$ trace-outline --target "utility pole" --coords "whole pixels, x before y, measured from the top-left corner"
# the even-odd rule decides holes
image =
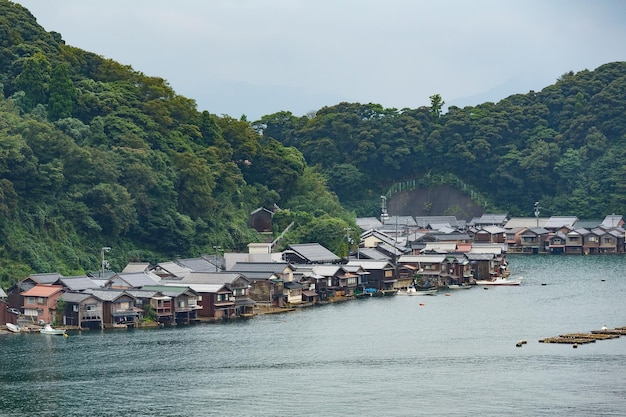
[[[534,203],[534,212],[536,219],[536,227],[539,227],[539,222],[538,217],[539,219],[540,209],[539,203],[538,201]]]
[[[216,272],[218,272],[218,261],[219,251],[221,248],[222,247],[218,245],[214,245],[213,248],[215,251],[215,263]]]
[[[107,263],[107,261],[105,259],[105,252],[108,253],[111,249],[111,247],[102,247],[101,250],[101,278],[104,279],[105,273],[105,266]]]
[[[350,232],[352,231],[352,228],[348,227],[345,227],[344,230],[346,232],[347,250],[347,256],[348,262],[350,259],[350,246],[353,242],[350,236]]]

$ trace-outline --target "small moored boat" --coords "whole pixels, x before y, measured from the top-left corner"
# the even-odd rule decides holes
[[[498,277],[492,280],[477,280],[476,283],[477,285],[488,286],[518,286],[521,284],[522,278],[512,279],[505,278],[501,277]]]
[[[43,328],[40,329],[40,333],[44,334],[55,335],[64,335],[66,330],[62,329],[55,329],[50,326],[50,324],[46,324]]]
[[[20,326],[16,325],[12,323],[6,323],[6,326],[8,330],[14,333],[19,333],[21,330]]]
[[[418,296],[419,295],[436,295],[437,291],[437,289],[431,289],[419,290],[417,289],[413,286],[409,286],[406,290],[402,290],[398,291],[398,295]]]

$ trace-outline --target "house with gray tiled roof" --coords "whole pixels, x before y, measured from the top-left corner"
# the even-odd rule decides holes
[[[119,273],[115,275],[109,280],[105,286],[105,288],[125,289],[138,289],[148,285],[158,285],[161,279],[158,275],[148,271],[133,273]]]
[[[611,214],[613,215],[607,215],[603,221],[602,222],[600,227],[609,229],[616,228],[620,228],[624,226],[625,222],[623,216],[619,215]]]
[[[84,276],[62,277],[58,281],[67,291],[78,292],[91,288],[100,288],[100,285],[86,275]]]
[[[222,263],[218,261],[218,256],[207,256],[205,257],[185,259],[177,259],[175,262],[179,265],[191,271],[198,272],[217,272],[221,270],[217,265]]]
[[[250,281],[249,297],[257,303],[273,306],[281,306],[285,303],[283,297],[284,289],[283,282],[294,282],[294,272],[295,268],[288,262],[237,262],[228,272],[239,272]]]
[[[282,259],[288,262],[297,264],[308,263],[316,264],[337,263],[341,260],[337,255],[318,243],[309,243],[305,244],[295,244],[289,245],[287,249],[282,252]]]
[[[380,229],[383,227],[383,223],[377,218],[375,217],[363,217],[361,218],[356,218],[356,222],[357,226],[362,230],[360,231],[365,231],[373,229]]]
[[[455,216],[419,216],[415,218],[417,226],[421,229],[438,229],[444,226],[447,226],[453,229],[458,230],[462,228],[458,220]]]
[[[192,271],[189,275],[179,281],[163,282],[166,285],[187,285],[202,296],[200,303],[204,309],[198,312],[200,317],[223,318],[234,316],[248,316],[253,314],[253,310],[256,303],[249,298],[249,293],[250,281],[243,273],[227,271],[228,272],[208,272]]]
[[[572,229],[578,220],[577,216],[553,216],[542,226],[547,230],[552,232],[561,231],[565,231],[564,228]]]
[[[65,306],[63,314],[62,324],[69,326],[77,326],[82,329],[88,328],[93,329],[104,329],[103,312],[103,301],[99,299],[92,294],[83,292],[66,292],[59,297],[59,301],[63,301]]]

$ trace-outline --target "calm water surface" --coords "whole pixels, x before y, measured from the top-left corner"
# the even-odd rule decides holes
[[[513,276],[524,276],[523,286],[452,291],[449,296],[372,298],[307,309],[286,314],[257,317],[251,320],[163,329],[74,333],[68,338],[35,334],[0,334],[0,415],[7,416],[344,416],[504,416],[626,416],[626,337],[578,346],[537,343],[542,338],[609,327],[626,326],[626,256],[509,256]],[[529,341],[522,347],[514,346],[522,339]]]

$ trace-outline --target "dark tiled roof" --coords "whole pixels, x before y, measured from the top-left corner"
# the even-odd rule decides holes
[[[332,252],[321,245],[317,243],[310,243],[306,244],[298,244],[290,245],[288,248],[297,254],[301,257],[311,262],[337,262],[340,258]]]

